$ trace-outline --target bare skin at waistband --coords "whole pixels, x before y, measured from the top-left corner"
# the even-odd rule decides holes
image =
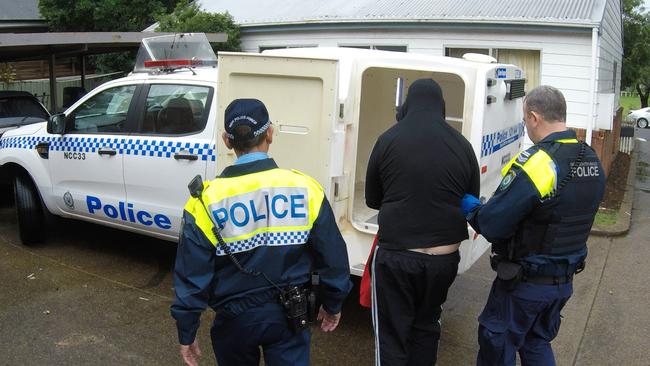
[[[411,251],[417,252],[430,255],[441,255],[450,254],[455,252],[459,249],[460,243],[452,244],[443,246],[439,246],[426,248],[420,248],[408,249]]]

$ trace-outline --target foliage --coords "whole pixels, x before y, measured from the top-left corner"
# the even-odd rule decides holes
[[[625,96],[621,95],[620,100],[620,104],[623,108],[624,109],[622,113],[623,116],[625,116],[632,110],[636,110],[640,108],[640,104],[639,97],[635,95]]]
[[[15,80],[15,75],[16,77],[15,70],[10,63],[0,63],[0,81],[2,81],[5,85],[7,88],[9,84]]]
[[[116,32],[141,31],[155,22],[156,17],[173,9],[178,0],[104,0],[100,1],[92,0],[39,0],[39,12],[48,23],[50,31],[59,32]],[[136,53],[129,52],[125,53],[95,56],[88,61],[95,63],[98,69],[105,72],[116,71],[127,71],[132,69]]]
[[[195,2],[188,3],[188,0],[184,0],[178,3],[173,13],[159,16],[158,18],[159,24],[158,31],[167,32],[186,32],[225,33],[227,36],[227,42],[218,44],[214,47],[216,52],[218,50],[231,51],[240,51],[240,30],[239,26],[235,24],[231,15],[227,13],[221,14],[202,11],[199,5]]]
[[[595,216],[594,225],[602,227],[605,226],[611,226],[617,223],[618,210],[600,209]]]
[[[622,74],[622,87],[632,87],[638,92],[640,100],[641,107],[647,107],[650,94],[650,49],[647,44],[650,44],[650,18],[642,6],[641,0],[623,0],[623,7],[624,39],[624,52]]]

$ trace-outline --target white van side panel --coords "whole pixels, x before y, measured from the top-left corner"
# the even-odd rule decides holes
[[[478,71],[476,82],[477,87],[475,102],[474,126],[471,142],[477,154],[479,164],[481,189],[480,196],[482,200],[487,200],[492,196],[501,180],[501,169],[521,150],[525,133],[523,125],[522,98],[511,100],[507,98],[507,86],[505,80],[517,79],[523,77],[521,70],[511,65],[494,65],[494,68],[490,68],[485,71]],[[484,237],[476,234],[474,230],[468,226],[469,234],[469,240],[463,242],[461,246],[461,262],[459,266],[460,274],[467,269],[491,246]],[[488,79],[496,80],[496,84],[490,87],[486,86]],[[489,97],[497,98],[492,103],[486,104]],[[479,87],[486,89],[479,91]]]
[[[324,188],[331,201],[331,174],[329,165],[331,160],[331,141],[336,118],[338,62],[334,60],[298,58],[249,54],[221,53],[219,57],[219,83],[217,119],[217,135],[221,136],[224,127],[224,112],[229,103],[236,98],[257,98],[265,103],[275,130],[273,144],[269,152],[281,168],[300,170],[316,179]],[[224,167],[233,164],[235,157],[234,152],[218,148],[218,166]]]

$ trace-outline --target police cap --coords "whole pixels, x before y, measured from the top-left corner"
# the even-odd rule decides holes
[[[250,140],[259,136],[267,130],[271,123],[268,112],[264,104],[259,99],[234,99],[228,106],[225,111],[224,127],[227,137],[232,140],[243,141]],[[240,126],[247,126],[250,128],[244,129],[236,129]]]

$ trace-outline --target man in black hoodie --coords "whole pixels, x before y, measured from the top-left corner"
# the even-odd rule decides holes
[[[441,305],[445,302],[448,290],[455,278],[460,258],[458,250],[460,242],[468,238],[467,224],[460,208],[461,199],[466,192],[479,196],[479,171],[475,154],[469,142],[445,121],[445,105],[440,86],[432,79],[419,79],[410,86],[406,101],[397,115],[398,122],[379,137],[369,159],[366,180],[366,203],[370,208],[379,209],[379,243],[372,262],[373,316],[376,341],[376,364],[382,366],[405,365],[435,365],[440,334]]]

